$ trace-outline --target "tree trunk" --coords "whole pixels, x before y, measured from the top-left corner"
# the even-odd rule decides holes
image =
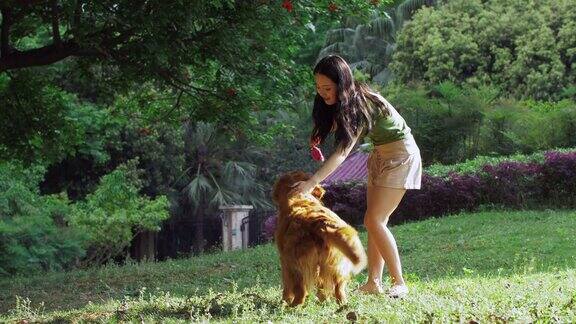
[[[151,231],[142,231],[137,234],[133,242],[134,246],[134,258],[140,261],[146,260],[151,261],[155,260],[156,250],[156,233]]]
[[[204,220],[205,216],[202,208],[197,208],[194,217],[194,229],[193,246],[192,250],[194,254],[199,254],[204,252],[205,243],[204,232]]]
[[[200,206],[202,205],[201,201],[203,200],[199,197],[200,202],[194,205],[185,189],[183,193],[185,203],[183,207],[185,208],[184,213],[185,218],[192,221],[193,230],[192,245],[192,253],[197,254],[204,252],[204,214],[203,210]],[[194,129],[193,122],[187,121],[185,125],[184,140],[184,147],[185,167],[189,170],[196,170],[196,167],[191,167],[196,165],[197,161],[197,153],[195,148],[196,143],[192,142]]]

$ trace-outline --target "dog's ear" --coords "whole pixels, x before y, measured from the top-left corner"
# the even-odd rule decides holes
[[[289,174],[285,174],[278,178],[278,179],[274,185],[272,191],[272,198],[274,202],[278,205],[285,199],[290,189],[291,189],[289,185],[293,182],[291,175]]]
[[[312,195],[318,199],[321,200],[325,193],[325,189],[318,185],[317,185],[313,188],[312,193]]]
[[[272,199],[278,206],[280,203],[280,201],[283,189],[282,187],[283,183],[282,179],[278,179],[274,185],[272,191]]]

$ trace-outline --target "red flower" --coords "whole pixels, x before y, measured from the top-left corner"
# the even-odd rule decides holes
[[[234,88],[228,88],[226,91],[227,95],[231,97],[236,95],[237,94],[237,90]]]
[[[289,0],[284,0],[282,4],[282,7],[286,9],[288,12],[292,12],[293,8],[293,5],[291,1]]]
[[[330,3],[328,7],[328,10],[333,13],[334,12],[337,10],[338,10],[338,8],[336,4],[332,3]]]

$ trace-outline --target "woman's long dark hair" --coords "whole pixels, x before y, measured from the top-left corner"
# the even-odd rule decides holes
[[[349,146],[353,138],[362,130],[370,131],[374,119],[380,115],[386,116],[390,114],[385,101],[366,85],[354,81],[351,69],[344,59],[336,55],[330,55],[321,59],[316,65],[313,71],[315,75],[320,73],[332,80],[337,86],[337,102],[333,105],[328,106],[320,95],[316,94],[312,115],[314,126],[311,137],[312,141],[324,141],[330,132],[334,130],[335,142],[337,147],[342,151]]]

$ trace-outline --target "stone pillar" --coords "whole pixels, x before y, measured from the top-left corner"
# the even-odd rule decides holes
[[[254,207],[250,205],[234,205],[230,206],[221,206],[219,210],[222,210],[222,246],[224,251],[228,251],[237,249],[241,249],[248,246],[248,225],[247,223],[242,226],[242,220],[249,216],[249,211]],[[245,234],[243,236],[242,227],[244,227],[243,229]]]

